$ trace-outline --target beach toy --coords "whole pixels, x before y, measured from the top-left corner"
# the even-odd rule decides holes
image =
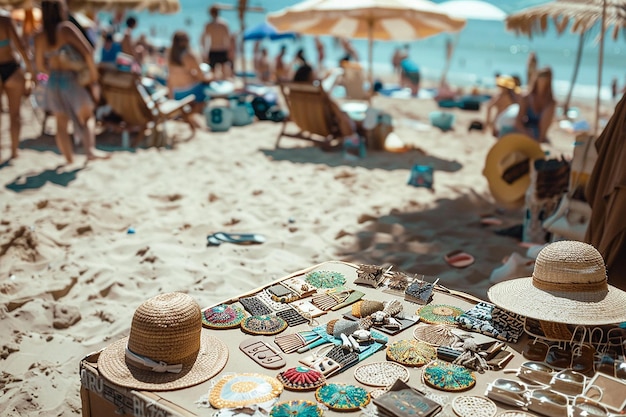
[[[217,106],[216,107],[208,108],[205,111],[206,125],[214,132],[223,132],[228,131],[233,124],[233,111],[229,107]]]
[[[432,126],[437,127],[443,131],[451,130],[455,120],[455,116],[453,113],[438,111],[434,111],[429,114],[429,119]]]
[[[432,189],[434,180],[433,175],[433,168],[429,166],[416,164],[412,167],[410,175],[407,184],[416,187],[422,187]]]
[[[233,113],[232,126],[245,126],[251,124],[254,120],[254,110],[251,104],[247,102],[243,101],[243,102],[239,101],[230,107]]]

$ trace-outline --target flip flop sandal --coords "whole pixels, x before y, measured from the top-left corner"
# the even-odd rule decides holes
[[[451,252],[444,256],[444,260],[450,265],[457,268],[463,268],[467,267],[471,265],[475,262],[475,258],[471,255],[466,253],[461,250],[456,250]]]
[[[230,233],[219,232],[212,235],[218,242],[224,242],[236,244],[259,244],[264,243],[266,239],[263,235],[247,233]]]

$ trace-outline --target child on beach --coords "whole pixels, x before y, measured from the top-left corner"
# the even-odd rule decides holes
[[[25,75],[20,65],[15,58],[14,47],[21,56],[29,71],[29,76],[34,73],[31,63],[25,48],[18,34],[9,14],[0,14],[0,99],[5,92],[8,100],[10,124],[11,150],[11,158],[16,158],[18,154],[19,137],[21,128],[20,113],[20,108],[22,96],[26,94],[25,81]]]

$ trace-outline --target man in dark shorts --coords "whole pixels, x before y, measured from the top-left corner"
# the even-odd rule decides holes
[[[208,62],[212,69],[216,78],[221,79],[231,76],[232,64],[229,58],[229,52],[231,45],[230,33],[227,24],[224,20],[219,18],[219,10],[216,6],[212,6],[209,11],[212,20],[206,25],[200,41],[201,48],[207,53]]]

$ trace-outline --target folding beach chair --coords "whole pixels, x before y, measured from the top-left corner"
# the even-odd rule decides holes
[[[152,140],[150,145],[155,146],[172,145],[166,135],[163,125],[166,121],[181,117],[188,123],[191,129],[190,139],[195,133],[195,127],[189,117],[191,110],[191,104],[195,97],[191,95],[180,100],[167,99],[168,89],[164,87],[151,95],[142,83],[141,76],[134,73],[105,68],[101,69],[100,80],[103,98],[117,116],[121,117],[121,122],[113,120],[113,124],[125,130],[135,130],[139,131],[130,144],[135,148],[145,136],[147,131],[152,131]]]
[[[279,84],[289,110],[289,117],[284,120],[282,129],[274,146],[278,147],[280,140],[284,136],[312,141],[323,146],[330,146],[332,142],[342,138],[339,126],[332,112],[330,105],[331,99],[318,81],[312,84],[288,82]],[[287,127],[290,123],[295,124],[300,130],[295,133],[287,133]]]

